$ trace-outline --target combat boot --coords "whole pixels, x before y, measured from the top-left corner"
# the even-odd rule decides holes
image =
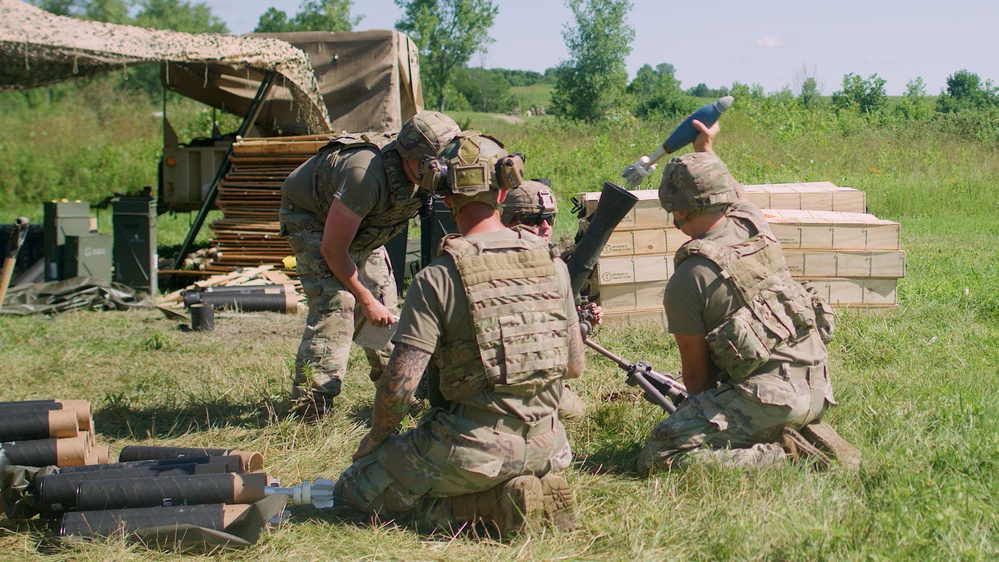
[[[861,454],[857,448],[845,441],[835,430],[832,426],[825,422],[817,421],[806,425],[800,431],[801,435],[812,444],[851,470],[859,469]]]
[[[291,414],[298,417],[308,423],[318,423],[332,408],[334,397],[340,394],[342,382],[338,379],[331,379],[326,385],[306,390],[299,386],[294,386],[291,395]]]
[[[814,469],[820,471],[824,471],[829,469],[831,465],[831,461],[829,457],[803,437],[801,433],[789,428],[784,428],[782,435],[781,444],[790,459],[794,462],[799,462],[807,460],[811,462]]]
[[[508,538],[522,530],[536,528],[544,509],[544,498],[541,481],[535,476],[520,476],[484,491],[450,498],[451,516],[455,523],[482,524],[487,531],[496,531],[501,538]]]
[[[544,506],[544,517],[557,529],[564,532],[570,532],[578,528],[574,502],[571,490],[565,478],[560,475],[550,473],[541,478]]]

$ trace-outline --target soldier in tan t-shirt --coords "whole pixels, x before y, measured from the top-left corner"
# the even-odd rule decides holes
[[[282,187],[281,226],[296,256],[296,269],[306,296],[309,311],[295,363],[295,373],[291,395],[297,412],[312,420],[324,414],[339,393],[354,332],[365,321],[378,326],[392,323],[397,307],[397,291],[384,243],[406,228],[424,201],[417,183],[418,165],[423,156],[433,157],[460,130],[451,118],[436,112],[421,112],[406,122],[399,133],[371,133],[339,136],[287,177]],[[391,352],[391,344],[383,349],[365,349],[373,381],[379,377]]]
[[[657,424],[639,458],[639,470],[644,473],[669,468],[697,457],[731,465],[764,466],[799,456],[810,456],[819,467],[830,462],[823,449],[850,466],[859,461],[859,452],[837,436],[829,425],[819,422],[829,405],[834,404],[823,338],[831,335],[832,310],[789,275],[780,247],[758,207],[745,200],[744,191],[709,147],[717,125],[710,130],[697,123],[701,132],[693,153],[673,159],[665,168],[659,194],[665,210],[672,212],[676,226],[693,239],[677,250],[675,271],[666,285],[664,300],[669,330],[675,337],[680,355],[683,379],[690,395],[670,417]]]
[[[454,139],[440,154],[448,173],[437,164],[423,168],[424,188],[443,196],[461,235],[444,238],[441,257],[418,273],[408,288],[389,363],[377,386],[371,428],[353,456],[354,462],[341,476],[334,489],[335,503],[389,519],[406,515],[431,528],[457,529],[469,524],[481,524],[507,537],[544,514],[561,530],[575,526],[572,496],[565,478],[555,474],[569,466],[571,454],[564,428],[557,415],[564,379],[579,376],[583,367],[583,346],[567,268],[550,253],[547,243],[527,230],[505,228],[497,211],[508,190],[519,185],[519,159],[510,157],[496,140],[469,130]],[[431,390],[441,398],[412,431],[395,434],[429,362],[433,361]]]

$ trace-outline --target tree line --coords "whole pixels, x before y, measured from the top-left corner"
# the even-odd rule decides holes
[[[921,77],[911,80],[897,103],[891,104],[885,92],[885,80],[876,74],[866,77],[852,73],[844,75],[840,89],[827,98],[820,95],[815,77],[804,75],[798,86],[768,94],[758,85],[734,83],[729,87],[711,88],[702,83],[684,90],[672,64],[644,65],[629,82],[625,64],[635,33],[626,21],[633,4],[628,0],[564,0],[574,19],[562,34],[570,56],[556,67],[541,72],[468,66],[470,61],[494,40],[488,35],[500,7],[492,0],[393,0],[403,13],[394,26],[412,37],[421,52],[421,76],[428,105],[437,109],[512,112],[521,105],[521,99],[510,90],[515,87],[543,85],[551,89],[551,100],[546,112],[564,119],[589,122],[626,117],[645,118],[669,118],[693,111],[704,99],[733,94],[740,103],[791,106],[796,109],[856,113],[867,118],[925,120],[956,114],[968,123],[986,113],[985,133],[999,111],[999,89],[991,82],[964,68],[947,77],[945,90],[932,102]],[[224,23],[203,3],[184,0],[31,0],[34,4],[53,13],[94,20],[189,32],[228,32]],[[351,15],[352,0],[301,0],[294,15],[272,7],[260,16],[255,32],[311,31],[351,31],[362,19]]]

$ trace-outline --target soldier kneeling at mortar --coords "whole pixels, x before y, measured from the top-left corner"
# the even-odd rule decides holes
[[[711,459],[730,466],[763,466],[806,455],[820,468],[828,466],[830,456],[851,467],[859,465],[859,451],[840,438],[831,426],[820,421],[829,405],[834,404],[824,341],[832,335],[832,311],[827,304],[790,277],[780,246],[758,207],[745,200],[744,191],[710,147],[719,126],[709,128],[694,120],[700,134],[694,144],[695,152],[674,159],[665,167],[659,191],[662,207],[672,214],[676,227],[692,238],[676,252],[675,271],[666,285],[664,301],[669,331],[675,336],[681,361],[683,381],[690,395],[673,414],[656,425],[638,460],[640,473],[670,468],[694,458]]]
[[[526,230],[510,230],[502,224],[498,210],[508,192],[520,185],[520,162],[491,137],[466,130],[444,147],[438,159],[426,158],[421,165],[421,187],[444,198],[461,233],[444,239],[441,256],[417,274],[409,287],[393,341],[396,346],[377,386],[370,428],[334,489],[334,502],[383,518],[410,515],[422,527],[454,530],[477,523],[506,537],[545,516],[561,530],[575,526],[572,496],[565,479],[556,473],[570,466],[571,453],[564,428],[557,415],[564,379],[578,376],[583,370],[583,344],[567,269],[560,260],[554,260],[545,241]],[[435,363],[429,384],[446,401],[428,411],[415,429],[395,435],[429,362]]]
[[[556,253],[560,250],[551,244],[554,221],[558,213],[557,202],[552,188],[539,180],[528,180],[523,182],[519,188],[509,192],[502,206],[501,213],[501,220],[507,227],[514,228],[519,227],[528,229],[549,244]],[[585,413],[585,404],[567,385],[563,391],[559,412],[560,418],[566,420],[574,420],[582,418]],[[595,303],[588,303],[582,309],[590,325],[599,325],[601,321],[601,308]],[[568,259],[567,252],[562,254],[563,261]]]

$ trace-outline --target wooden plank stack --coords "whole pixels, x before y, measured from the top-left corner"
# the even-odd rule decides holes
[[[220,184],[216,204],[225,216],[209,225],[214,235],[209,245],[217,251],[206,267],[207,271],[217,273],[228,272],[238,267],[268,265],[284,269],[282,260],[293,253],[285,238],[279,235],[278,215],[281,185],[288,175],[325,145],[331,137],[324,134],[292,137],[239,139],[234,143],[230,169]]]
[[[896,280],[904,275],[904,254],[899,247],[899,224],[866,214],[865,193],[823,181],[806,183],[753,185],[745,186],[750,200],[765,210],[764,214],[782,245],[792,276],[813,287],[835,306],[867,307],[894,307]],[[607,321],[663,320],[662,300],[666,281],[673,272],[673,258],[676,251],[688,238],[671,224],[670,216],[661,208],[656,190],[631,191],[639,200],[635,207],[620,223],[605,246],[591,282],[590,294],[598,294]],[[600,193],[582,193],[580,199],[589,214],[595,210]]]

